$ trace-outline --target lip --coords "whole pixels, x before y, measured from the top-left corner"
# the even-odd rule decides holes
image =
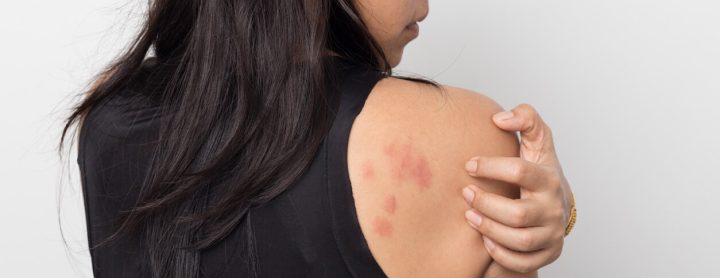
[[[419,26],[417,22],[415,22],[411,24],[407,26],[406,26],[405,30],[406,30],[416,35],[420,34],[419,33]]]

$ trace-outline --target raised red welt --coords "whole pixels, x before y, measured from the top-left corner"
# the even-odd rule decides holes
[[[390,214],[394,214],[395,211],[397,206],[397,201],[395,196],[393,195],[388,195],[385,199],[383,204],[383,208],[386,212]]]
[[[386,218],[380,216],[376,216],[373,221],[373,229],[375,233],[383,237],[388,237],[392,235],[393,231],[393,227],[390,221]]]

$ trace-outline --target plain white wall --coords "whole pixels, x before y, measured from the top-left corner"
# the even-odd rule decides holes
[[[431,2],[431,14],[421,25],[421,36],[409,45],[398,71],[419,73],[444,83],[473,89],[492,97],[508,109],[524,101],[535,106],[551,126],[566,175],[574,189],[578,204],[578,221],[560,259],[540,272],[542,277],[711,277],[720,261],[720,223],[720,123],[720,2],[708,0],[598,0],[490,1],[444,0]],[[0,12],[0,155],[0,220],[0,277],[68,277],[89,276],[89,261],[84,249],[85,235],[77,169],[73,155],[64,176],[54,149],[60,123],[76,93],[103,64],[113,57],[134,31],[144,1],[113,0],[53,1],[26,0],[4,5]],[[56,192],[61,182],[64,189],[63,216],[71,251],[68,256],[58,233]]]

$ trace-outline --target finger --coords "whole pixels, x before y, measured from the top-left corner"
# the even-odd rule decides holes
[[[535,191],[540,189],[541,186],[550,183],[547,179],[548,175],[542,171],[545,171],[537,164],[518,157],[490,157],[478,156],[470,159],[466,164],[466,169],[469,175],[476,177],[480,177],[503,181],[512,184],[518,185],[526,189]]]
[[[538,139],[544,131],[543,128],[546,126],[542,118],[533,106],[524,103],[517,106],[510,111],[505,111],[497,113],[493,116],[493,121],[502,129],[509,131],[518,131],[530,141]]]
[[[486,249],[495,262],[510,270],[522,273],[528,273],[539,269],[553,262],[559,257],[562,250],[562,242],[557,246],[552,247],[533,252],[519,252],[507,249],[507,248],[495,242],[490,238],[484,235],[483,237]]]
[[[492,239],[496,242],[514,251],[528,252],[540,250],[553,245],[560,238],[556,238],[556,234],[554,229],[546,227],[513,228],[497,222],[491,218],[481,214],[477,210],[468,209],[465,214],[468,223],[482,234]]]
[[[521,104],[510,111],[505,111],[498,113],[493,116],[493,120],[498,127],[507,131],[520,131],[522,145],[523,149],[528,150],[533,152],[524,152],[530,161],[539,162],[542,155],[549,156],[554,155],[554,146],[551,129],[547,126],[541,117],[531,105],[527,104]]]
[[[507,226],[518,228],[540,226],[544,221],[542,213],[544,211],[535,205],[535,201],[530,199],[512,199],[496,194],[484,191],[474,185],[470,185],[463,189],[463,194],[471,207],[475,209],[481,213]]]

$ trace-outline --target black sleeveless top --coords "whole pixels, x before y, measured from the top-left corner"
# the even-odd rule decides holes
[[[347,147],[350,129],[355,118],[361,110],[370,91],[383,76],[380,72],[336,58],[339,85],[334,93],[339,97],[338,112],[330,129],[307,171],[283,193],[267,203],[251,208],[241,224],[225,239],[200,254],[200,277],[386,277],[371,254],[358,222],[347,167]],[[132,207],[139,193],[139,185],[145,175],[159,127],[158,107],[133,105],[138,100],[121,94],[92,109],[84,121],[80,131],[78,155],[84,197],[89,246],[93,246],[112,233],[113,223],[119,212]],[[91,250],[92,265],[95,277],[150,277],[146,263],[146,254],[139,242],[122,239]],[[250,264],[248,258],[254,258],[257,264]]]

